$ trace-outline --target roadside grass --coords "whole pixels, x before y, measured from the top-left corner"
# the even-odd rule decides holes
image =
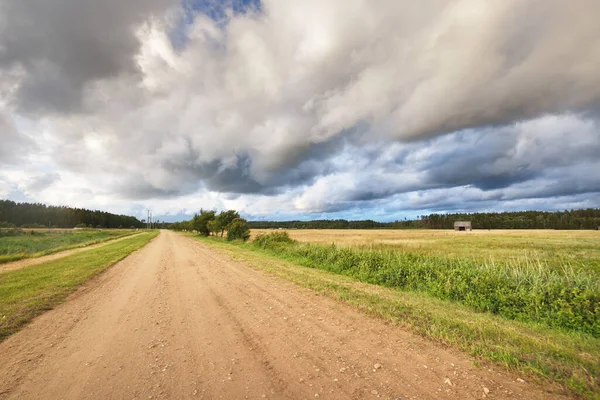
[[[91,230],[71,231],[63,230],[51,231],[29,230],[14,230],[15,234],[8,236],[0,235],[0,264],[19,260],[27,258],[35,258],[51,254],[58,252],[87,246],[135,234],[135,230]]]
[[[158,235],[158,231],[143,233],[121,241],[45,263],[9,272],[0,273],[0,342],[16,332],[33,318],[63,302],[80,285],[126,257],[131,253],[147,244],[150,240]]]
[[[284,253],[262,249],[254,244],[230,243],[214,238],[201,238],[192,234],[187,235],[233,257],[250,263],[253,267],[281,277],[320,293],[347,303],[367,313],[383,318],[442,344],[456,347],[481,360],[523,374],[528,378],[547,383],[553,382],[582,397],[590,399],[600,399],[600,339],[587,334],[570,330],[549,327],[542,323],[511,320],[485,312],[478,312],[469,307],[453,301],[437,299],[426,293],[407,291],[360,282],[357,278],[306,266],[304,258]]]
[[[252,245],[279,255],[293,258],[298,263],[308,267],[321,269],[355,278],[363,282],[428,294],[439,299],[459,302],[475,310],[497,314],[507,318],[529,322],[542,322],[553,328],[563,328],[589,334],[600,339],[600,278],[597,274],[565,268],[561,270],[550,268],[540,263],[517,264],[507,263],[482,263],[467,259],[446,258],[424,254],[403,252],[386,249],[341,248],[335,245],[323,245],[295,242],[284,232],[275,232],[255,238]]]
[[[417,229],[405,230],[392,230],[388,229],[370,230],[299,230],[286,230],[291,238],[300,242],[328,245],[333,244],[340,248],[358,248],[362,250],[391,250],[433,256],[441,256],[448,259],[469,260],[484,263],[501,263],[517,265],[534,264],[539,263],[551,269],[562,270],[565,266],[576,271],[585,271],[600,274],[600,232],[591,230],[476,230],[469,232],[457,232],[450,230]],[[251,230],[252,238],[273,232],[277,230]]]

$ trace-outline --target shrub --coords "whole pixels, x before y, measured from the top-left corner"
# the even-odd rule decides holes
[[[250,231],[246,220],[240,218],[236,218],[228,225],[227,230],[227,241],[239,240],[240,239],[244,241],[248,240],[250,236]]]
[[[278,243],[283,244],[288,244],[296,242],[292,239],[291,239],[286,231],[281,232],[274,232],[267,234],[262,235],[258,235],[253,242],[256,245],[262,248],[269,248]]]
[[[7,222],[8,221],[0,221],[0,228],[15,228],[15,224]]]

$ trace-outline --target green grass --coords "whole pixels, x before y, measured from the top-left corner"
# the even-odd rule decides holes
[[[68,230],[45,231],[33,230],[12,230],[12,235],[8,235],[11,231],[3,231],[5,235],[0,235],[0,264],[20,260],[26,258],[33,258],[79,247],[83,247],[134,234],[137,231],[129,230],[76,230],[72,231]]]
[[[573,393],[589,399],[600,399],[600,339],[585,333],[559,328],[554,328],[540,322],[511,320],[488,312],[478,312],[471,307],[458,302],[437,298],[428,293],[387,287],[360,282],[360,277],[346,275],[322,269],[312,261],[309,269],[305,257],[281,249],[290,245],[284,245],[276,250],[261,248],[255,244],[227,243],[214,238],[201,238],[189,235],[233,257],[250,262],[253,266],[352,305],[370,314],[392,321],[432,340],[459,348],[479,359],[523,374],[531,379],[558,383]]]
[[[397,251],[464,260],[469,260],[481,263],[499,263],[516,265],[535,264],[539,263],[551,269],[562,270],[566,265],[570,269],[595,273],[600,275],[600,231],[583,230],[579,231],[537,230],[475,230],[471,232],[455,232],[450,230],[304,230],[288,230],[290,237],[300,242],[328,245],[333,244],[345,248],[358,248],[364,250],[380,250]],[[252,230],[252,235],[268,233],[274,230]]]
[[[76,254],[42,264],[0,274],[0,342],[17,331],[34,317],[52,308],[66,299],[68,295],[76,290],[78,286],[105,270],[134,251],[142,247],[158,234],[158,231],[143,233],[115,243],[111,243],[96,249],[92,249]]]

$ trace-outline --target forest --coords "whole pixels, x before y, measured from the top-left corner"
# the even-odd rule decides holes
[[[289,221],[248,221],[251,229],[275,229],[279,228],[288,229],[453,229],[454,221],[472,221],[473,229],[555,229],[559,230],[598,229],[600,225],[600,209],[584,209],[582,210],[561,211],[555,212],[533,211],[503,212],[497,213],[472,213],[438,214],[423,215],[414,220],[408,220],[389,222],[377,222],[372,220],[350,221],[341,219],[335,220]]]
[[[120,228],[140,228],[145,226],[145,223],[132,216],[118,215],[101,211],[67,207],[65,206],[49,206],[38,203],[18,203],[8,200],[0,200],[0,227],[44,227],[67,228],[81,227]]]

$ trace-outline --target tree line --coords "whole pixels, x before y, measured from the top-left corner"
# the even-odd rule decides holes
[[[227,232],[226,236],[227,240],[236,240],[240,239],[244,241],[248,240],[250,236],[250,232],[248,222],[244,219],[240,217],[239,213],[235,210],[226,210],[218,214],[213,210],[205,210],[201,209],[199,214],[195,214],[192,220],[172,223],[170,226],[171,229],[183,231],[194,231],[201,235],[206,236],[213,235],[223,237],[225,232]]]
[[[95,210],[91,210],[61,206],[49,206],[39,203],[18,203],[8,200],[0,200],[0,227],[45,227],[68,228],[80,227],[121,228],[141,228],[145,226],[143,222],[134,217],[125,215],[118,215],[106,212]]]
[[[257,229],[441,229],[452,229],[455,221],[471,221],[474,229],[554,229],[563,230],[596,229],[600,228],[600,209],[589,209],[557,211],[558,212],[527,211],[488,213],[464,213],[423,215],[413,220],[398,220],[391,222],[379,222],[371,220],[348,221],[343,219],[303,221],[245,221],[236,210],[229,210],[221,212],[202,210],[190,220],[168,224],[163,222],[152,224],[158,228],[168,228],[178,230],[194,230],[203,235],[215,235],[224,236],[225,231],[245,236],[246,228]],[[145,222],[131,216],[111,214],[107,212],[60,206],[49,206],[39,203],[18,203],[8,200],[0,200],[0,227],[46,227],[69,228],[78,227],[125,228],[145,228]]]
[[[577,210],[552,212],[536,211],[503,212],[495,213],[473,213],[433,214],[420,216],[413,220],[398,220],[386,223],[370,220],[350,221],[342,219],[332,220],[292,221],[249,221],[250,229],[276,229],[280,228],[287,229],[453,229],[455,221],[471,221],[474,229],[550,229],[565,230],[596,229],[600,228],[600,209],[583,209]]]

